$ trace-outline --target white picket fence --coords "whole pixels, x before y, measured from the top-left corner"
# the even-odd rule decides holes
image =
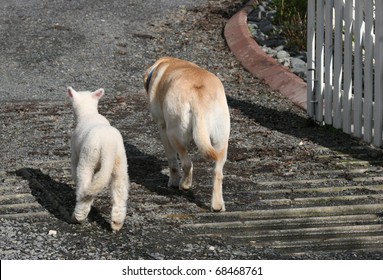
[[[379,147],[383,146],[383,6],[383,0],[308,0],[308,27],[307,31],[308,39],[308,77],[307,81],[308,95],[307,111],[309,115],[319,121],[333,126]]]

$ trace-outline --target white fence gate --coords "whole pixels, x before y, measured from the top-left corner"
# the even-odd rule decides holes
[[[308,39],[308,74],[307,85],[308,91],[307,106],[308,114],[320,122],[324,122],[375,145],[379,147],[383,146],[383,6],[383,0],[308,0],[308,27],[307,31]]]

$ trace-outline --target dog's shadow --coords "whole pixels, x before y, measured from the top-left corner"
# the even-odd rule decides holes
[[[35,198],[37,202],[58,219],[67,223],[72,224],[77,222],[71,217],[76,203],[76,196],[74,188],[67,184],[58,182],[54,180],[48,175],[44,174],[41,170],[30,168],[21,168],[15,172],[16,175],[28,181],[31,193]],[[91,222],[95,222],[100,225],[103,229],[110,230],[110,225],[96,208],[92,207],[87,219]]]
[[[140,185],[152,192],[162,196],[171,196],[171,195],[184,197],[190,202],[205,210],[209,210],[209,206],[198,197],[195,194],[192,189],[188,191],[179,190],[178,187],[168,187],[167,185],[169,177],[161,172],[163,169],[167,168],[168,164],[166,160],[161,160],[154,156],[143,152],[133,145],[125,143],[125,147],[128,159],[129,176],[131,181]]]
[[[228,96],[227,98],[230,108],[239,110],[247,117],[254,120],[263,126],[271,130],[280,132],[287,135],[291,135],[297,138],[314,142],[321,146],[346,154],[354,158],[367,161],[373,165],[381,165],[380,161],[375,164],[376,160],[383,157],[383,151],[373,147],[366,143],[345,133],[340,129],[336,129],[329,125],[322,126],[318,124],[310,118],[298,114],[289,110],[278,110],[270,108],[244,100]]]

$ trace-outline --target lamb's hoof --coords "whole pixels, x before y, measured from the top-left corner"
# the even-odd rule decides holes
[[[111,223],[111,227],[114,233],[116,233],[121,230],[121,229],[123,225],[123,223],[119,222],[112,221]]]
[[[80,224],[84,222],[86,218],[85,216],[85,218],[76,216],[74,212],[71,217],[71,222],[75,224]]]

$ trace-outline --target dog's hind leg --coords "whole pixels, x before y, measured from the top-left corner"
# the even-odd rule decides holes
[[[183,171],[183,175],[180,181],[180,189],[185,190],[189,190],[191,187],[192,183],[193,165],[186,149],[181,149],[179,152],[179,154],[182,166]]]
[[[172,146],[169,140],[166,130],[166,126],[165,124],[161,125],[160,123],[159,128],[162,142],[165,150],[166,156],[168,160],[169,170],[169,176],[168,187],[173,186],[178,187],[180,182],[180,177],[181,179],[177,156],[177,152]]]
[[[179,156],[181,162],[183,174],[181,179],[179,183],[179,188],[182,190],[187,190],[191,188],[192,182],[193,165],[188,154],[187,148],[187,141],[179,139],[176,135],[180,134],[173,131],[169,130],[167,132],[169,142],[171,145],[177,152]]]
[[[211,203],[211,210],[215,212],[225,211],[225,205],[223,197],[222,185],[223,177],[223,167],[225,163],[227,156],[227,144],[220,152],[217,160],[215,163],[214,171],[213,184],[212,198]]]

